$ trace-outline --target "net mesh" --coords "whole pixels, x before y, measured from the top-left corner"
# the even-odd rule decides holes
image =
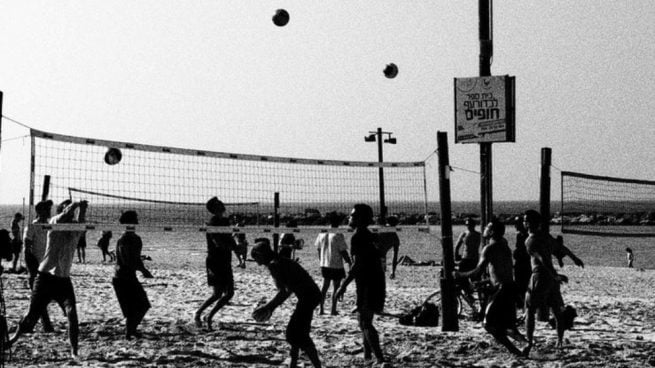
[[[561,219],[563,232],[596,235],[619,236],[655,236],[655,181],[650,181],[605,177],[562,171],[562,198]]]
[[[283,218],[293,218],[301,225],[325,224],[325,213],[333,211],[347,214],[355,203],[368,203],[379,214],[379,163],[299,159],[233,154],[152,146],[59,135],[32,130],[32,183],[31,204],[39,200],[44,188],[44,176],[50,177],[48,198],[56,202],[69,198],[76,200],[84,199],[89,201],[87,222],[97,224],[115,224],[122,211],[133,209],[139,213],[140,225],[204,225],[208,215],[205,204],[210,197],[217,196],[226,204],[227,212],[239,223],[250,225],[270,223],[274,209],[274,193],[278,191],[280,198],[280,213]],[[387,214],[399,216],[402,224],[416,224],[423,220],[427,207],[425,166],[423,162],[409,163],[383,163]],[[105,163],[105,155],[110,147],[119,148],[123,158],[115,165]]]

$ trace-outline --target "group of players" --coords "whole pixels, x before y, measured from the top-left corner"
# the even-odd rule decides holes
[[[356,301],[359,326],[362,333],[365,359],[375,358],[379,366],[389,366],[380,346],[378,333],[373,324],[374,315],[383,311],[386,294],[384,254],[391,246],[394,250],[392,278],[394,277],[399,241],[395,233],[373,234],[367,227],[373,223],[373,211],[367,204],[355,204],[348,218],[348,224],[353,230],[349,254],[343,234],[337,232],[320,234],[316,241],[324,281],[321,290],[306,270],[297,262],[274,251],[268,238],[257,238],[250,254],[258,264],[267,267],[278,289],[277,293],[270,301],[254,310],[252,317],[258,321],[264,321],[293,293],[298,301],[287,326],[286,339],[291,346],[289,367],[297,366],[299,351],[303,350],[316,368],[322,364],[310,334],[313,311],[320,305],[320,314],[324,313],[324,301],[329,285],[333,283],[331,314],[337,314],[336,304],[354,279],[356,286]],[[519,271],[526,258],[512,260],[512,252],[504,238],[505,226],[495,218],[487,225],[482,236],[490,240],[479,252],[480,238],[472,221],[466,225],[470,228],[458,241],[456,254],[463,243],[465,250],[459,271],[453,273],[455,278],[474,277],[487,271],[495,290],[484,310],[484,325],[487,331],[513,354],[527,356],[532,348],[536,313],[540,311],[540,319],[547,318],[550,309],[554,314],[559,346],[569,322],[565,321],[565,309],[559,286],[566,278],[556,272],[551,259],[554,255],[560,260],[568,254],[580,267],[583,263],[565,247],[543,231],[543,220],[537,211],[528,210],[522,218],[525,229],[518,228],[517,251],[524,245],[530,270]],[[40,227],[27,225],[25,232],[26,265],[30,274],[31,300],[26,314],[20,321],[8,343],[14,344],[22,333],[32,330],[40,318],[46,331],[52,329],[47,312],[47,304],[56,300],[68,318],[68,332],[72,357],[77,359],[79,331],[75,296],[70,276],[74,254],[82,231],[47,231]],[[135,275],[138,270],[146,278],[153,277],[143,264],[141,256],[142,240],[132,231],[126,231],[117,241],[115,274],[112,283],[122,311],[126,319],[126,338],[139,337],[138,326],[150,307],[146,293]],[[213,292],[195,313],[195,324],[211,329],[213,316],[235,295],[231,253],[238,247],[231,233],[207,233],[207,252],[206,262],[207,280]],[[56,215],[50,218],[53,201],[42,201],[35,206],[36,216],[34,223],[85,223],[87,201],[74,202],[67,200],[57,206]],[[211,216],[208,226],[229,226],[224,204],[214,196],[205,205]],[[524,292],[525,296],[527,341],[516,329],[516,302]],[[139,224],[136,211],[126,211],[120,216],[119,223],[128,225]],[[528,343],[521,351],[507,337]],[[342,220],[335,215],[331,217],[332,227],[337,227]],[[347,276],[343,267],[344,259],[350,265]],[[203,322],[202,313],[214,303]]]
[[[564,331],[571,328],[575,314],[574,308],[564,305],[560,289],[560,283],[569,281],[566,276],[558,274],[551,258],[556,257],[561,267],[564,256],[569,256],[577,266],[583,267],[583,262],[564,246],[561,236],[554,238],[544,230],[546,220],[536,211],[528,209],[522,217],[516,219],[517,236],[515,250],[512,252],[505,237],[505,225],[497,219],[492,219],[481,234],[475,231],[475,223],[471,218],[466,221],[467,231],[460,236],[456,245],[456,255],[461,247],[464,249],[459,270],[453,273],[454,279],[475,278],[486,272],[493,287],[493,292],[486,301],[486,307],[482,314],[484,327],[492,336],[512,353],[519,356],[528,356],[534,344],[534,332],[536,315],[542,321],[548,321],[551,310],[557,332],[557,347],[562,346]],[[525,309],[526,338],[517,330],[516,307]],[[488,243],[478,253],[481,237],[487,239]],[[527,345],[522,349],[518,348],[508,337]]]

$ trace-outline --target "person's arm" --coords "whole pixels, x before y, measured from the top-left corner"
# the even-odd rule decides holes
[[[130,247],[134,249],[134,254],[131,255],[135,258],[136,265],[136,269],[142,273],[145,278],[153,278],[153,275],[146,269],[141,257],[142,243],[141,238],[135,235],[136,238],[135,243]]]
[[[396,233],[395,241],[396,240],[393,246],[392,271],[390,277],[391,279],[395,279],[396,274],[396,270],[398,262],[399,243],[399,239]]]
[[[278,290],[275,296],[271,300],[261,307],[256,309],[255,313],[261,313],[266,310],[271,313],[279,306],[292,294],[290,290],[281,282],[281,277],[280,273],[275,266],[271,267],[269,266],[270,273],[273,278]]]
[[[460,256],[459,251],[463,243],[464,235],[464,233],[461,233],[458,238],[457,242],[456,243],[454,252],[455,260],[457,260],[461,259],[461,254]]]
[[[349,271],[345,279],[341,284],[335,295],[335,298],[341,299],[346,290],[348,285],[352,282],[356,275],[359,271],[361,267],[357,256],[353,254],[352,257],[352,263]]]
[[[32,227],[31,225],[27,225],[25,228],[23,237],[23,241],[25,248],[25,253],[28,254],[32,254],[32,251],[33,243],[31,231]]]
[[[455,279],[462,278],[467,278],[476,277],[483,272],[486,268],[489,262],[489,257],[488,252],[489,254],[490,245],[486,245],[483,249],[481,253],[479,261],[476,267],[469,271],[465,272],[453,271],[453,276]]]

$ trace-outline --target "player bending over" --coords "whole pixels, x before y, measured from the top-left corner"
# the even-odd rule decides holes
[[[274,310],[286,300],[291,294],[295,294],[298,301],[295,309],[292,314],[286,329],[286,340],[291,346],[289,368],[297,367],[299,352],[302,348],[315,368],[321,366],[317,350],[313,341],[310,336],[311,324],[314,311],[321,301],[321,292],[310,275],[296,262],[288,258],[275,254],[271,248],[269,240],[265,238],[258,238],[251,252],[252,258],[259,264],[267,267],[278,289],[276,296],[263,306],[256,309],[253,313],[253,318],[258,321],[263,321],[270,318]]]

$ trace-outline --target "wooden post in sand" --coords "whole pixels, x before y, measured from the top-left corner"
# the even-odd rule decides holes
[[[442,268],[440,280],[442,321],[441,320],[442,331],[458,331],[458,318],[456,304],[455,282],[452,274],[454,270],[454,255],[451,217],[451,213],[450,170],[447,139],[447,132],[437,132],[438,148],[439,174],[439,186],[441,214],[442,254]]]
[[[280,216],[279,212],[280,202],[279,192],[275,192],[274,195],[274,226],[275,228],[279,228],[280,222]],[[273,235],[273,243],[274,251],[277,255],[278,252],[279,235],[280,236],[276,231]]]
[[[550,215],[550,196],[551,186],[550,171],[552,160],[552,152],[551,148],[545,147],[541,151],[541,167],[540,190],[540,210],[543,220],[543,231],[547,234],[549,233]]]

